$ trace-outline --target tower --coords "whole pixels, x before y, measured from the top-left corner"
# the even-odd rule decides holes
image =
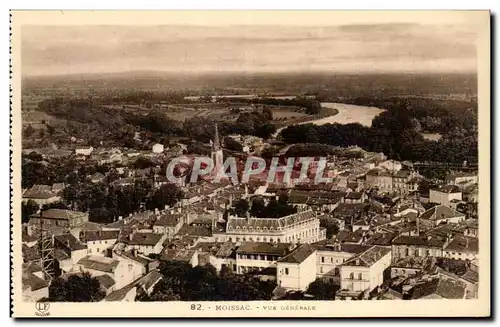
[[[41,267],[47,281],[51,281],[54,276],[55,271],[54,262],[53,252],[54,246],[54,238],[50,230],[45,229],[43,221],[43,211],[44,210],[40,209],[40,239],[39,239]]]
[[[217,173],[219,169],[223,167],[223,153],[220,142],[218,132],[218,126],[219,125],[215,124],[215,131],[214,138],[212,144],[211,157],[213,161],[214,165],[214,169],[216,173]]]

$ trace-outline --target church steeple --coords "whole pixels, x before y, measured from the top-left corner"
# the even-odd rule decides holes
[[[216,122],[215,127],[215,133],[212,148],[213,151],[215,151],[219,150],[221,146],[220,143],[218,131],[218,126]]]

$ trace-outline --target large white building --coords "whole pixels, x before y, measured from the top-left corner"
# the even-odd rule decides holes
[[[278,218],[271,218],[241,217],[229,216],[226,226],[225,232],[217,232],[213,234],[215,242],[224,242],[228,241],[237,242],[260,242],[283,243],[314,243],[326,239],[326,229],[320,227],[320,222],[315,213],[311,210],[306,210],[290,215]]]
[[[352,298],[358,297],[361,293],[374,290],[375,288],[383,283],[384,272],[391,264],[392,257],[390,248],[379,246],[374,246],[366,251],[351,258],[340,266],[341,288],[339,293],[339,297]]]
[[[303,244],[289,254],[277,261],[277,280],[280,287],[291,290],[305,291],[308,287],[316,278],[316,250],[311,244]]]
[[[441,187],[430,189],[429,194],[429,202],[434,203],[450,206],[453,200],[457,200],[462,201],[462,193],[459,187],[455,185],[447,185]]]

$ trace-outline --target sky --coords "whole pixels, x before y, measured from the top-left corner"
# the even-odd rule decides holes
[[[446,16],[423,20],[421,16],[408,19],[394,14],[393,19],[384,18],[367,21],[362,19],[362,15],[350,16],[354,19],[334,19],[323,14],[314,19],[301,20],[300,12],[293,15],[277,16],[268,15],[259,19],[248,19],[248,15],[241,16],[233,15],[231,20],[221,20],[216,17],[200,19],[170,19],[145,21],[108,20],[106,25],[88,25],[79,20],[66,19],[57,24],[23,25],[21,31],[21,63],[24,76],[66,74],[126,72],[132,71],[201,72],[334,72],[342,73],[373,72],[475,72],[477,65],[477,27],[462,16]],[[92,24],[100,24],[96,18]]]

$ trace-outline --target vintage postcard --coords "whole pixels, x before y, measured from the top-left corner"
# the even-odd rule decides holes
[[[485,11],[15,11],[11,11],[12,178],[11,247],[12,317],[368,317],[488,317],[490,313],[490,12]]]

